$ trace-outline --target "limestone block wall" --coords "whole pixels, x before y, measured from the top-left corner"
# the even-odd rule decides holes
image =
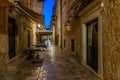
[[[104,76],[104,80],[120,80],[120,0],[103,0],[104,2],[104,8],[103,13],[104,17],[103,22],[103,53],[104,57],[103,55],[104,59],[103,58],[104,65],[103,63],[104,67],[103,65]]]
[[[0,7],[0,73],[4,71],[5,71],[5,67],[6,59],[8,51],[8,42],[7,39],[8,41],[7,32],[7,26],[6,19],[7,21],[6,14],[7,8],[5,7]]]
[[[33,24],[34,21],[32,19],[23,13],[21,13],[19,9],[17,8],[13,8],[15,9],[8,7],[0,7],[0,73],[4,72],[8,67],[9,69],[9,66],[7,66],[7,62],[8,63],[12,60],[16,59],[17,57],[22,55],[23,54],[23,50],[27,47],[28,41],[28,35],[27,30],[30,29],[31,37],[31,44],[33,44],[33,35],[35,36],[35,30],[33,34]],[[9,50],[8,52],[9,47],[8,30],[9,26],[8,25],[8,21],[9,17],[15,20],[16,35],[15,38],[15,46],[16,56],[14,58],[10,59],[9,58]],[[22,14],[23,14],[25,15],[19,15]]]
[[[56,0],[56,6],[57,4],[56,9],[56,15],[57,13],[56,17],[57,15],[56,26],[56,33],[57,31],[56,35],[59,37],[56,37],[58,41],[58,46],[61,47],[61,11],[60,13],[61,10],[60,3],[61,5],[60,1],[62,0]]]
[[[77,60],[78,58],[80,62],[80,55],[79,55],[81,50],[80,49],[81,40],[80,42],[81,38],[80,40],[81,37],[80,32],[81,32],[80,25],[81,25],[79,21],[79,19],[73,18],[74,19],[70,20],[71,24],[71,30],[69,31],[66,30],[65,26],[63,26],[64,29],[62,35],[63,33],[63,42],[62,40],[63,43],[62,44],[63,48],[67,51],[69,51],[69,53],[77,57],[76,58]],[[74,47],[75,51],[73,51],[75,52],[71,51],[71,39],[74,39]],[[66,45],[65,49],[64,47],[64,40],[65,38]]]
[[[37,26],[36,28],[37,24],[33,23],[32,26],[33,33],[31,34],[33,34],[32,38],[33,40],[32,44],[37,44],[37,39],[36,32]]]
[[[41,14],[43,9],[43,7],[42,2],[38,2],[38,0],[34,0],[32,3],[33,5],[33,9],[32,10],[39,14]]]
[[[23,31],[23,26],[22,22],[24,22],[20,19],[24,16],[20,16],[21,12],[20,13],[19,9],[15,8],[15,9],[9,7],[8,9],[8,13],[7,11],[8,14],[7,16],[9,19],[9,17],[15,20],[15,25],[16,31],[15,35],[16,33],[15,40],[15,44],[16,52],[16,56],[22,55],[21,54],[23,51],[23,47],[24,43],[23,45],[24,40],[23,35],[24,34]],[[7,29],[9,27],[8,25]],[[6,22],[7,24],[7,21]],[[9,62],[9,59],[8,60]]]

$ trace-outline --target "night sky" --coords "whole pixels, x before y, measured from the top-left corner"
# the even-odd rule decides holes
[[[52,14],[52,9],[54,4],[54,0],[45,0],[44,5],[43,12],[45,19],[44,23],[45,22],[46,29],[49,29],[50,27],[50,22]]]

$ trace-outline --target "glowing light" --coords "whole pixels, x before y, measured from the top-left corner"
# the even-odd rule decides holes
[[[70,31],[71,25],[71,24],[68,20],[65,24],[66,30],[69,31]]]
[[[104,7],[104,3],[102,1],[101,5],[102,9]]]
[[[38,25],[39,29],[41,26],[39,23]]]

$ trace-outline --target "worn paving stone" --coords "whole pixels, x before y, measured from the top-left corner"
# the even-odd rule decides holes
[[[44,59],[42,66],[40,65],[42,64],[31,64],[32,60],[27,60],[22,58],[15,60],[15,63],[14,61],[10,64],[7,66],[16,66],[14,70],[8,72],[7,70],[6,73],[8,73],[4,75],[8,78],[5,80],[97,80],[97,77],[96,77],[91,73],[88,71],[82,66],[71,56],[67,54],[62,50],[58,48],[53,45],[51,45],[51,47],[46,51],[41,51],[43,52],[38,54]],[[18,61],[19,63],[16,62]],[[2,80],[1,78],[0,80]]]

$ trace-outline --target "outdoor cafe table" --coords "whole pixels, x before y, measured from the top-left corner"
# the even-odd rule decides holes
[[[31,45],[37,47],[47,48],[48,47],[44,44],[34,44],[36,45]]]
[[[29,57],[33,57],[34,54],[37,53],[37,55],[40,50],[41,52],[41,48],[37,47],[28,47],[30,48],[26,48],[24,51],[28,56]]]
[[[38,52],[43,50],[40,49],[42,48],[36,47],[28,47],[30,48],[26,48],[25,51],[27,54],[26,60],[27,59],[33,59],[32,64],[41,63],[42,66],[43,58],[40,58],[40,56]],[[36,54],[36,55],[35,56],[35,54]]]
[[[30,48],[26,48],[25,51],[28,52],[34,52],[41,51],[41,48],[37,47],[28,47]]]

